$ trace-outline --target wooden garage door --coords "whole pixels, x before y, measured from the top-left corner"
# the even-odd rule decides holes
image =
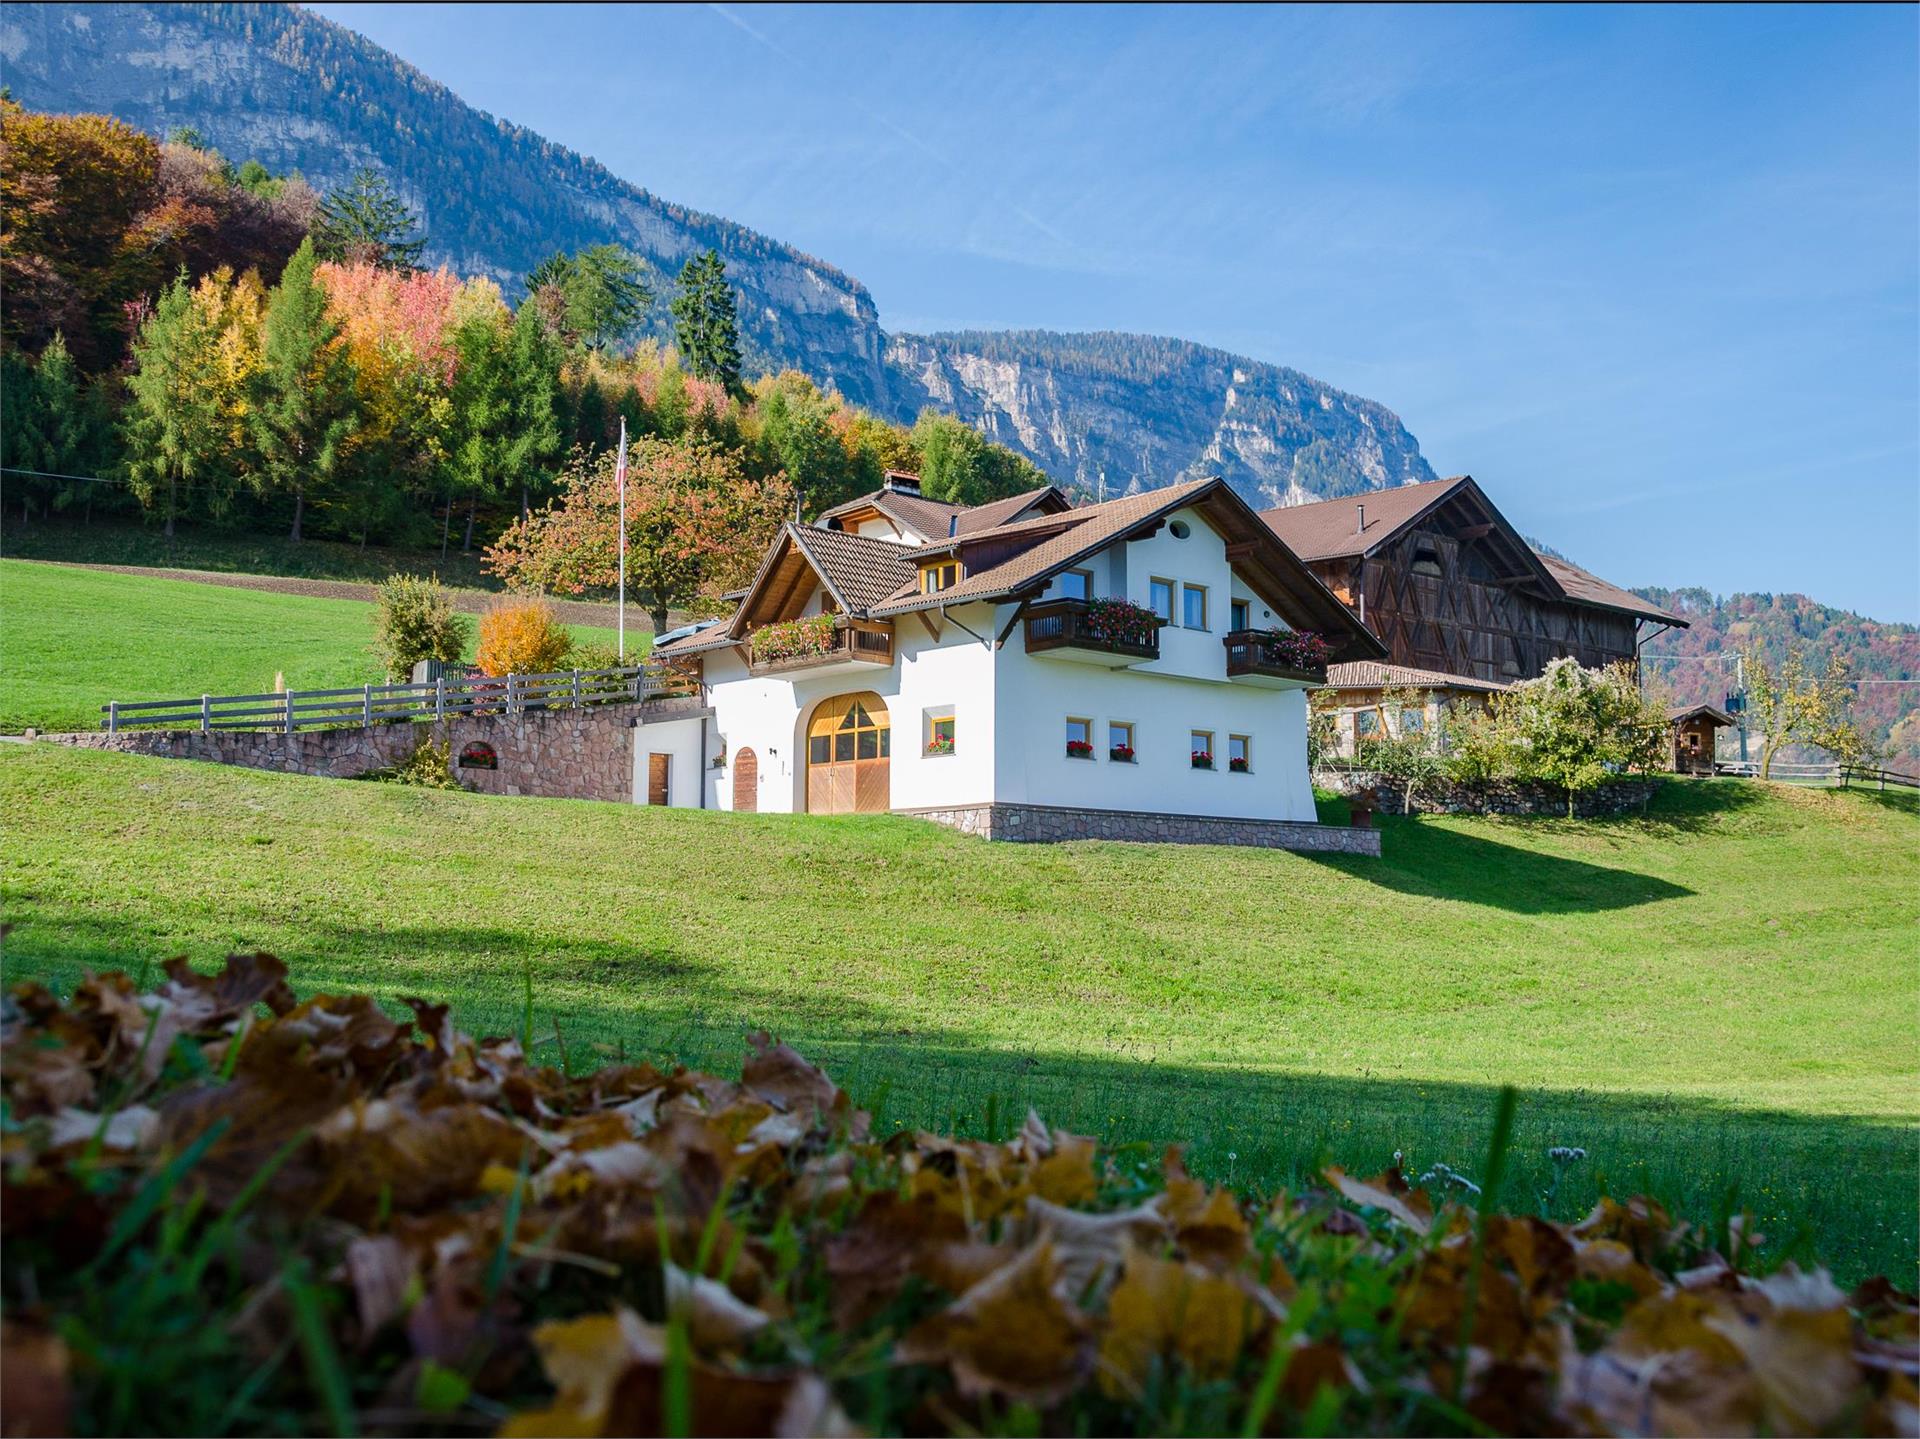
[[[732,793],[732,809],[736,812],[750,813],[757,811],[757,755],[751,747],[743,747],[736,752],[733,762]]]
[[[670,803],[669,786],[670,764],[671,755],[663,753],[649,753],[648,801],[649,806],[666,806]]]
[[[883,700],[869,691],[823,700],[809,723],[807,753],[807,808],[810,813],[885,813],[890,803],[890,721]]]

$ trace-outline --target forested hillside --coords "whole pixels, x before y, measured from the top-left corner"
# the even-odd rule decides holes
[[[1819,667],[1837,653],[1859,683],[1853,713],[1864,730],[1885,744],[1894,767],[1920,772],[1920,627],[1882,622],[1820,604],[1804,595],[1751,593],[1717,596],[1698,588],[1666,589],[1651,587],[1636,591],[1653,602],[1688,618],[1691,628],[1663,634],[1645,645],[1649,672],[1664,676],[1681,701],[1723,703],[1734,683],[1736,651],[1751,644],[1776,663],[1791,645],[1802,648]]]
[[[383,173],[423,220],[426,265],[495,281],[515,301],[524,276],[551,253],[616,242],[638,254],[653,269],[655,300],[643,328],[661,340],[672,334],[665,284],[693,254],[717,250],[736,290],[746,376],[793,367],[873,412],[910,424],[928,404],[959,415],[1068,484],[1124,489],[1164,484],[1194,472],[1223,473],[1252,502],[1330,496],[1431,476],[1413,438],[1385,408],[1281,368],[1171,340],[1126,335],[886,336],[866,288],[840,270],[765,235],[664,200],[526,129],[475,110],[443,86],[353,32],[291,7],[271,5],[11,4],[0,17],[0,48],[14,96],[34,111],[110,113],[157,137],[189,126],[216,150],[300,175],[324,193],[366,166]]]

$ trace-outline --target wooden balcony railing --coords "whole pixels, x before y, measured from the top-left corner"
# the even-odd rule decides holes
[[[1281,649],[1270,632],[1243,630],[1230,632],[1223,638],[1227,656],[1227,673],[1229,678],[1263,678],[1324,684],[1328,675],[1325,664],[1303,667]]]
[[[1028,608],[1024,618],[1025,642],[1029,654],[1058,649],[1093,651],[1145,661],[1157,660],[1160,655],[1158,633],[1145,643],[1114,639],[1095,630],[1090,623],[1087,602],[1082,600],[1055,600]]]
[[[854,620],[838,622],[834,630],[830,647],[824,651],[789,656],[749,660],[749,670],[757,675],[851,663],[890,666],[893,660],[893,629],[891,623]]]

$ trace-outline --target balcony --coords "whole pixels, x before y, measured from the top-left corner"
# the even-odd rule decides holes
[[[1113,623],[1097,607],[1113,608],[1114,601],[1055,600],[1029,608],[1023,618],[1027,653],[1117,669],[1154,661],[1161,657],[1157,629],[1149,629],[1146,638],[1122,638]],[[1151,626],[1160,623],[1148,616]]]
[[[847,673],[888,668],[893,664],[893,628],[890,622],[848,620],[835,616],[822,616],[763,627],[748,637],[749,672],[755,675],[787,674],[799,671],[815,674]]]
[[[1262,630],[1244,630],[1229,632],[1224,638],[1228,679],[1257,687],[1291,689],[1323,685],[1327,682],[1326,645],[1315,635]]]

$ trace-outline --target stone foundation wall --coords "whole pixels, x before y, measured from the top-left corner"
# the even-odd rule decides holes
[[[1003,841],[1045,843],[1092,839],[1152,843],[1178,843],[1264,847],[1301,851],[1380,855],[1380,831],[1312,823],[1000,803],[984,803],[976,805],[895,811],[937,822],[967,834]]]
[[[456,716],[438,725],[410,722],[349,729],[314,729],[289,734],[267,731],[135,731],[49,735],[43,739],[76,747],[204,761],[321,777],[352,777],[399,763],[428,737],[450,743],[456,777],[471,789],[490,794],[625,801],[632,799],[633,705],[617,704],[577,710],[537,711],[509,716]],[[498,769],[460,768],[458,762],[463,747],[477,741],[493,746]]]
[[[1566,816],[1566,791],[1546,784],[1502,781],[1471,785],[1444,781],[1418,786],[1413,812],[1559,816]],[[1574,814],[1580,819],[1641,812],[1662,782],[1658,777],[1635,777],[1610,781],[1575,797]],[[1368,770],[1317,770],[1312,777],[1315,787],[1348,795],[1369,787],[1376,789],[1378,813],[1405,814],[1405,794],[1398,783]]]

